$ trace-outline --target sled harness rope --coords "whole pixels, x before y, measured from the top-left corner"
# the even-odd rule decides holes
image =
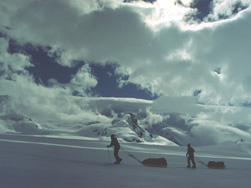
[[[134,155],[123,148],[121,146],[121,150],[130,157],[137,161],[138,162],[142,164],[142,161],[140,160],[135,156]]]
[[[203,165],[207,167],[207,164],[202,161],[201,159],[197,158],[196,157],[196,161]]]

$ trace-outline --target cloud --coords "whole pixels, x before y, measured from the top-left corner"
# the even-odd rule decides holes
[[[97,84],[97,79],[92,76],[90,67],[86,64],[87,65],[82,66],[76,74],[76,75],[73,76],[69,84],[66,85],[70,85],[68,86],[72,87],[72,90],[81,94],[84,95],[86,94],[88,89],[95,87]]]
[[[81,15],[86,14],[88,14],[94,11],[98,11],[103,9],[106,8],[118,8],[123,2],[123,0],[90,0],[86,1],[80,0],[75,0],[69,1],[65,0],[65,2],[69,3],[71,6],[79,10],[79,12]]]
[[[14,109],[8,109],[18,113],[20,113],[35,120],[40,121],[49,121],[47,120],[58,122],[56,121],[73,122],[81,122],[84,124],[85,122],[100,121],[106,122],[108,119],[107,117],[100,115],[95,112],[88,110],[88,106],[84,104],[81,107],[78,103],[78,97],[72,96],[71,92],[61,87],[56,87],[48,88],[31,82],[24,77],[20,77],[18,81],[0,80],[1,90],[0,95],[6,95],[10,96],[11,105]]]
[[[95,78],[91,77],[90,70],[87,65],[83,66],[73,78],[70,83],[63,85],[51,80],[51,87],[36,84],[33,78],[26,69],[34,65],[30,61],[30,57],[26,55],[18,53],[11,54],[8,52],[9,40],[4,38],[0,38],[0,65],[1,63],[0,72],[0,87],[1,85],[0,95],[5,95],[10,96],[10,109],[1,109],[1,113],[8,113],[12,111],[23,114],[26,116],[39,120],[50,120],[57,121],[61,120],[70,121],[85,121],[89,122],[94,120],[99,121],[97,120],[107,121],[106,117],[102,116],[83,108],[84,105],[80,107],[76,101],[77,98],[71,94],[76,90],[83,95],[86,96],[86,90],[95,86],[97,82]]]
[[[160,47],[162,42],[158,42],[153,48],[158,56],[145,55],[145,61],[137,62],[137,66],[133,66],[128,67],[131,73],[130,80],[150,89],[154,92],[158,92],[163,95],[176,96],[181,96],[192,95],[195,90],[202,90],[200,97],[201,102],[220,104],[229,104],[227,103],[238,104],[242,101],[250,100],[246,93],[250,93],[250,88],[247,84],[250,77],[248,74],[249,67],[250,53],[248,53],[248,46],[250,42],[250,35],[248,32],[250,29],[250,11],[244,11],[234,19],[218,23],[212,23],[210,27],[206,27],[195,31],[189,30],[180,31],[179,28],[166,28],[157,34],[160,40],[167,43],[165,47],[166,55]],[[215,72],[218,67],[222,72],[215,74]],[[173,32],[167,32],[172,30]]]
[[[228,141],[234,141],[239,139],[242,138],[245,140],[249,140],[250,138],[250,132],[226,125],[226,124],[210,120],[202,120],[198,119],[194,121],[191,123],[197,124],[197,126],[193,126],[191,130],[192,140],[190,140],[194,143],[202,145],[207,145],[225,142]]]
[[[250,63],[251,55],[249,51],[251,41],[250,26],[251,15],[250,10],[250,1],[239,0],[227,1],[213,1],[210,15],[199,24],[185,21],[188,16],[195,15],[198,10],[188,7],[191,1],[181,1],[185,7],[172,1],[159,0],[150,4],[140,1],[128,3],[116,0],[93,0],[87,1],[75,0],[71,1],[63,0],[44,1],[26,0],[19,1],[9,0],[0,2],[0,32],[4,33],[5,37],[0,38],[0,95],[9,95],[13,100],[13,109],[38,120],[48,120],[68,122],[89,122],[93,121],[108,122],[112,120],[101,114],[110,115],[114,112],[137,112],[141,110],[146,110],[148,114],[147,121],[151,123],[159,123],[165,118],[158,113],[168,113],[189,114],[194,125],[191,131],[197,141],[207,138],[203,142],[219,142],[242,136],[249,137],[251,116],[250,109],[241,107],[243,103],[251,101],[250,94],[251,90]],[[115,70],[120,74],[127,74],[128,80],[121,80],[121,85],[131,82],[161,96],[153,102],[133,99],[96,98],[88,98],[88,90],[97,85],[98,80],[93,76],[89,65],[85,64],[71,79],[68,84],[61,84],[54,80],[50,80],[50,87],[36,84],[32,76],[28,73],[27,68],[32,66],[29,56],[19,53],[9,54],[8,49],[9,37],[22,44],[29,43],[35,45],[51,47],[51,53],[55,52],[59,55],[57,61],[64,66],[74,66],[72,60],[79,60],[91,63],[119,63],[119,68]],[[72,94],[78,94],[85,97],[77,97]],[[239,3],[239,10],[235,9]],[[178,134],[184,134],[181,130]]]
[[[8,52],[9,40],[4,38],[0,38],[1,45],[0,52],[0,60],[1,64],[0,71],[0,84],[1,88],[0,92],[0,96],[9,96],[7,98],[8,108],[0,108],[1,114],[9,113],[13,112],[22,114],[26,117],[31,118],[37,121],[67,122],[84,124],[97,121],[110,123],[111,119],[105,116],[107,112],[112,113],[113,111],[118,113],[127,111],[128,112],[137,112],[141,109],[143,110],[152,104],[152,102],[143,100],[131,99],[107,98],[91,98],[87,97],[87,90],[93,87],[97,84],[97,80],[92,76],[90,68],[88,64],[86,64],[80,68],[78,72],[73,76],[69,83],[65,84],[58,83],[57,81],[52,79],[48,87],[42,85],[36,84],[33,78],[26,69],[26,68],[34,65],[30,63],[30,57],[26,55],[18,53],[11,54]],[[72,94],[77,91],[83,97],[78,97]],[[4,125],[3,121],[0,122]]]
[[[171,113],[186,114],[195,115],[202,111],[202,107],[198,106],[197,103],[196,98],[194,97],[161,97],[154,101],[154,102],[151,110],[156,113]]]
[[[22,43],[28,42],[39,45],[51,46],[54,51],[59,51],[62,55],[58,61],[63,65],[71,66],[73,58],[91,62],[98,62],[102,63],[113,62],[120,64],[120,73],[128,74],[129,78],[126,82],[132,82],[159,95],[174,97],[192,96],[195,90],[201,90],[199,97],[200,102],[220,105],[233,104],[237,105],[250,99],[249,95],[250,91],[249,83],[250,77],[248,72],[250,56],[248,49],[250,42],[250,8],[239,12],[233,16],[229,14],[229,19],[221,20],[217,18],[215,22],[196,24],[186,23],[185,17],[190,14],[196,14],[196,10],[185,6],[181,6],[173,1],[168,1],[159,0],[151,4],[140,1],[131,3],[124,3],[120,1],[82,1],[78,0],[72,1],[40,1],[24,0],[17,3],[10,1],[1,2],[2,8],[1,12],[3,16],[1,20],[10,30],[3,30],[10,36]],[[221,8],[232,9],[239,3],[247,7],[251,6],[249,2],[242,0],[229,2],[221,0],[212,3],[212,14],[219,15]],[[95,79],[89,79],[90,86],[95,86]],[[83,10],[78,6],[83,2],[87,3]],[[85,74],[86,72],[73,78],[73,82]],[[191,1],[181,1],[188,5]],[[221,71],[215,72],[216,69]]]
[[[24,75],[28,76],[29,75],[27,70],[24,68],[27,68],[33,66],[30,62],[30,58],[28,56],[21,54],[9,54],[7,50],[8,50],[9,42],[7,39],[1,38],[0,39],[0,66],[1,64],[0,71],[0,78],[3,79],[7,79],[17,81],[20,75]]]
[[[226,19],[227,18],[231,18],[235,15],[242,10],[247,8],[250,7],[250,1],[248,0],[228,0],[230,1],[222,0],[213,0],[211,3],[211,13],[203,20],[210,21],[214,21],[221,20],[222,18]]]

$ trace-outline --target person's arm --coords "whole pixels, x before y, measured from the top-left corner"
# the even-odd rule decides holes
[[[110,144],[111,145],[107,145],[107,149],[109,147],[112,147],[114,144],[112,140]]]

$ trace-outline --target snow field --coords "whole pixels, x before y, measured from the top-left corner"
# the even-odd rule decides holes
[[[8,135],[0,135],[0,169],[1,187],[6,188],[43,188],[47,187],[56,188],[86,188],[113,187],[154,188],[170,187],[173,188],[189,187],[228,188],[232,187],[245,188],[250,187],[251,163],[251,159],[249,154],[233,143],[227,143],[219,145],[207,147],[195,147],[196,153],[196,157],[206,162],[210,160],[220,161],[224,161],[227,167],[225,170],[219,170],[209,169],[197,162],[197,169],[182,168],[186,166],[186,160],[185,155],[186,151],[186,147],[165,146],[158,146],[139,144],[132,144],[121,143],[122,147],[132,153],[140,159],[165,157],[168,163],[168,168],[161,168],[145,167],[121,151],[119,154],[123,159],[122,164],[118,165],[111,164],[109,158],[108,151],[110,152],[111,163],[114,161],[112,149],[108,150],[105,146],[110,142],[95,140],[81,140],[54,138]],[[226,150],[219,151],[219,148],[226,148]]]

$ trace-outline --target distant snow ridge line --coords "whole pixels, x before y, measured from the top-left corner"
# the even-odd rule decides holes
[[[44,134],[63,134],[84,136],[93,137],[101,137],[103,136],[108,137],[112,134],[114,134],[118,137],[128,142],[154,142],[158,139],[165,142],[169,142],[165,138],[160,138],[156,135],[151,134],[143,128],[139,126],[137,117],[132,113],[121,113],[117,115],[119,117],[114,119],[109,122],[86,122],[82,124],[82,126],[73,122],[60,122],[58,121],[52,122],[48,120],[38,123],[22,114],[16,112],[14,107],[13,102],[9,96],[0,96],[0,132],[5,133],[12,133],[35,134],[39,135]],[[72,132],[70,129],[69,123],[72,127]],[[76,131],[79,126],[80,130],[74,132],[75,129]],[[68,131],[67,133],[66,128]]]
[[[147,118],[141,120],[141,125],[146,125],[146,129],[148,132],[162,136],[179,145],[187,145],[189,142],[193,145],[200,146],[215,145],[223,142],[232,141],[242,138],[248,141],[251,141],[250,128],[248,131],[238,127],[242,127],[232,124],[228,124],[223,122],[219,122],[214,120],[209,120],[201,119],[198,117],[194,117],[187,114],[167,113],[161,113],[162,119],[157,122],[149,122]]]
[[[114,119],[110,124],[105,125],[101,123],[97,123],[92,125],[88,125],[78,132],[79,135],[86,136],[105,136],[109,137],[111,134],[115,134],[117,138],[121,138],[124,140],[128,142],[142,142],[146,141],[149,142],[153,142],[156,138],[157,136],[150,133],[143,128],[138,125],[138,120],[134,114],[133,113],[129,113],[127,114],[120,114],[118,118]]]
[[[188,114],[168,113],[155,113],[145,107],[151,103],[143,102],[140,103],[140,107],[144,107],[143,110],[141,108],[136,111],[136,104],[132,105],[136,101],[129,101],[129,106],[125,105],[126,100],[117,104],[115,100],[103,100],[102,103],[97,103],[102,107],[101,110],[106,106],[108,102],[113,102],[111,108],[110,106],[104,115],[98,111],[91,113],[91,118],[87,118],[73,114],[56,113],[49,117],[52,119],[40,118],[43,117],[48,117],[39,114],[33,118],[27,117],[30,111],[22,108],[22,101],[16,101],[8,96],[0,96],[0,133],[18,133],[40,135],[75,136],[98,137],[101,139],[107,139],[111,134],[115,134],[121,141],[134,142],[147,142],[160,144],[177,145],[187,145],[187,143],[198,146],[212,145],[228,141],[234,141],[241,138],[251,142],[251,124],[243,124],[238,125],[221,122],[217,122],[216,120],[204,119],[197,116],[193,117]],[[122,106],[127,106],[128,110],[132,106],[134,110],[129,112],[123,110]],[[251,147],[250,146],[245,146],[246,150],[251,153]],[[119,109],[121,104],[121,109],[113,112],[113,108]],[[85,113],[85,107],[81,113]],[[94,101],[92,105],[95,106],[96,102]],[[53,115],[58,115],[55,119]],[[40,120],[36,121],[36,117]]]
[[[31,120],[33,119],[28,118],[21,114],[14,111],[10,100],[11,100],[9,96],[0,96],[0,132],[5,133],[16,133],[35,134],[41,132],[39,124],[33,121]]]
[[[131,141],[141,142],[142,140],[149,141],[153,139],[153,135],[151,134],[143,128],[138,125],[138,120],[136,116],[132,113],[128,113],[130,114],[126,114],[120,119],[115,119],[112,123],[115,127],[117,126],[119,127],[120,125],[124,126],[128,126],[131,130],[137,134],[138,138]],[[132,140],[127,140],[125,137],[125,140],[130,141]]]
[[[191,142],[191,138],[189,134],[190,130],[191,130],[191,126],[189,126],[189,119],[181,118],[183,117],[179,114],[171,113],[167,114],[161,114],[162,118],[162,121],[156,122],[154,123],[148,122],[148,119],[142,120],[142,124],[146,125],[146,130],[151,133],[159,135],[177,144],[178,145],[185,145],[189,142]]]
[[[34,122],[30,119],[25,117],[20,114],[17,114],[13,112],[12,113],[8,113],[3,115],[1,113],[0,118],[0,131],[4,133],[15,133],[34,134],[40,134],[43,132],[40,128],[40,126],[38,123]]]
[[[148,117],[147,113],[140,112],[142,113],[118,113],[116,118],[109,124],[105,125],[101,123],[92,124],[85,127],[79,132],[79,135],[86,136],[105,136],[109,137],[111,134],[115,134],[118,138],[122,138],[124,140],[128,142],[157,142],[155,141],[170,143],[174,143],[171,145],[185,145],[191,140],[188,132],[190,128],[187,127],[186,121],[175,114],[166,114],[162,115],[164,120],[158,123],[152,124],[148,121]]]
[[[251,142],[246,141],[242,139],[240,139],[235,142],[243,151],[245,151],[251,155]]]

